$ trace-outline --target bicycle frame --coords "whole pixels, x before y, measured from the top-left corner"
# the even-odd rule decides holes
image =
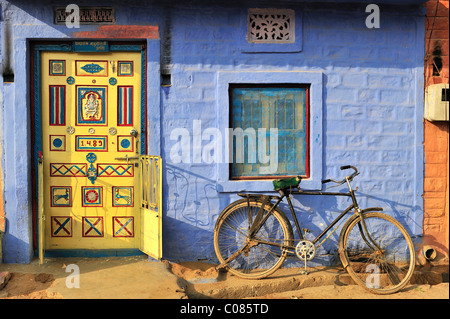
[[[285,194],[284,191],[280,191],[280,196],[260,195],[248,195],[251,196],[259,196],[263,197],[263,204],[257,214],[249,230],[249,237],[257,241],[256,242],[288,248],[296,248],[293,246],[287,246],[258,239],[254,239],[254,235],[259,231],[273,211],[286,196],[288,204],[294,220],[295,225],[299,234],[300,240],[304,240],[304,238],[294,209],[289,195],[304,195],[327,196],[344,196],[352,198],[352,203],[312,241],[314,245],[337,223],[349,212],[354,209],[356,214],[359,214],[361,221],[359,228],[363,239],[370,247],[375,246],[379,251],[380,249],[376,243],[372,239],[367,231],[362,212],[356,199],[355,192],[350,185],[350,181],[346,177],[346,181],[349,189],[348,193],[317,191],[288,190],[289,194]],[[277,201],[270,209],[264,217],[264,208],[272,199],[276,199]],[[376,207],[364,210],[382,210],[382,208]],[[251,216],[249,216],[249,220],[251,220]]]
[[[352,204],[349,206],[337,217],[311,242],[315,244],[337,223],[349,212],[353,209],[359,208],[355,198],[354,197],[354,194],[348,193],[323,192],[304,191],[293,191],[288,195],[303,195],[336,196],[341,196],[352,197]],[[302,232],[295,212],[291,201],[290,197],[285,195],[287,201],[294,220],[295,225],[299,235],[301,241],[305,239]]]

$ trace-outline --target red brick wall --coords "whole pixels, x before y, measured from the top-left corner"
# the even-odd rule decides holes
[[[448,146],[449,140],[449,122],[430,122],[424,119],[424,140],[425,162],[424,193],[424,223],[423,227],[424,239],[424,244],[433,246],[440,254],[448,257],[449,249],[449,150]],[[425,86],[440,83],[449,83],[449,0],[433,0],[426,3],[427,10],[426,33]]]
[[[73,33],[73,37],[84,38],[102,38],[125,39],[134,39],[138,38],[145,39],[159,39],[159,33],[158,26],[131,25],[106,25],[104,26],[99,26],[96,31],[82,31]]]

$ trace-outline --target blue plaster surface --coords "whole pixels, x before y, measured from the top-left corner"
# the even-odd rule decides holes
[[[243,53],[233,32],[240,24],[239,15],[240,9],[220,9],[221,14],[212,19],[203,15],[201,10],[173,9],[172,75],[173,85],[162,97],[162,153],[167,163],[164,172],[165,221],[163,225],[164,253],[167,258],[186,260],[215,258],[212,246],[212,232],[217,215],[229,203],[237,199],[236,191],[270,191],[272,186],[270,181],[228,181],[228,164],[209,165],[192,163],[170,164],[170,149],[175,142],[170,137],[171,127],[183,127],[193,134],[193,119],[202,121],[202,127],[216,126],[222,131],[229,125],[227,83],[277,83],[284,82],[322,84],[320,95],[312,100],[311,111],[317,113],[312,124],[312,178],[301,182],[304,188],[318,189],[321,179],[345,176],[338,167],[349,163],[357,166],[361,173],[353,183],[359,187],[358,198],[362,207],[380,206],[403,223],[416,240],[420,240],[423,216],[422,191],[423,162],[422,139],[422,124],[423,50],[424,40],[423,19],[417,11],[414,15],[391,12],[383,15],[381,29],[365,29],[363,12],[353,11],[303,8],[303,44],[301,53]],[[301,197],[294,199],[294,205],[300,214],[300,222],[316,235],[350,203],[346,198]],[[326,255],[314,261],[320,264],[334,262],[339,230],[321,247],[319,254]],[[177,241],[170,240],[176,233]],[[282,207],[287,212],[287,204]],[[194,32],[201,29],[201,34]]]
[[[149,136],[149,153],[163,156],[163,257],[175,261],[216,260],[213,247],[213,224],[224,207],[239,197],[235,193],[241,190],[270,192],[270,182],[237,182],[227,181],[227,167],[220,163],[195,163],[192,157],[190,163],[174,163],[169,156],[175,141],[169,137],[175,128],[183,128],[190,133],[192,147],[193,121],[200,120],[203,128],[217,128],[222,132],[227,127],[229,102],[225,87],[228,82],[253,81],[267,83],[312,83],[311,102],[311,128],[312,162],[311,179],[301,183],[305,188],[318,189],[321,179],[344,177],[338,166],[349,164],[357,166],[361,173],[354,181],[361,207],[380,206],[388,213],[401,221],[417,242],[421,240],[423,215],[422,191],[423,187],[423,148],[422,144],[424,29],[424,12],[419,6],[395,7],[382,10],[381,29],[366,29],[364,5],[308,5],[299,1],[285,7],[294,10],[302,16],[300,52],[266,53],[249,53],[242,49],[242,14],[249,7],[260,7],[260,3],[250,1],[248,5],[221,5],[219,1],[206,7],[183,4],[162,8],[155,4],[124,6],[118,0],[107,4],[116,6],[116,24],[160,25],[160,40],[148,41],[147,99]],[[31,173],[29,117],[29,89],[28,40],[45,38],[54,39],[70,38],[73,32],[95,30],[97,26],[83,26],[79,29],[68,29],[64,26],[54,26],[51,5],[41,4],[37,7],[24,1],[0,1],[3,14],[2,25],[7,17],[13,22],[15,83],[3,85],[3,154],[2,165],[5,183],[4,192],[7,228],[3,241],[4,262],[29,262],[33,254],[31,226]],[[316,235],[350,203],[344,198],[317,198],[308,196],[292,200],[302,224]],[[163,37],[170,30],[170,55],[169,66],[172,86],[160,87],[159,66]],[[338,231],[320,248],[317,264],[330,264],[337,249]],[[170,14],[170,29],[164,27],[164,16]],[[94,5],[90,2],[80,1],[79,5]]]

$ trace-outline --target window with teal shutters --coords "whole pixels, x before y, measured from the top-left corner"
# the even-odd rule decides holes
[[[230,85],[230,103],[231,107],[230,122],[233,133],[233,155],[230,172],[230,179],[253,179],[286,176],[309,176],[309,147],[308,142],[309,87],[298,85]],[[276,167],[268,172],[262,168],[274,163],[276,156]],[[276,148],[271,147],[270,143],[278,143]],[[239,132],[243,132],[243,138],[239,138]],[[277,149],[276,155],[270,152]],[[266,160],[261,154],[266,155]]]

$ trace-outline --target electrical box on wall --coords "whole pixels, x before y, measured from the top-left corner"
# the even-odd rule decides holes
[[[435,84],[431,85],[426,88],[425,99],[425,103],[424,118],[430,121],[449,121],[449,83],[442,83],[440,84]]]

